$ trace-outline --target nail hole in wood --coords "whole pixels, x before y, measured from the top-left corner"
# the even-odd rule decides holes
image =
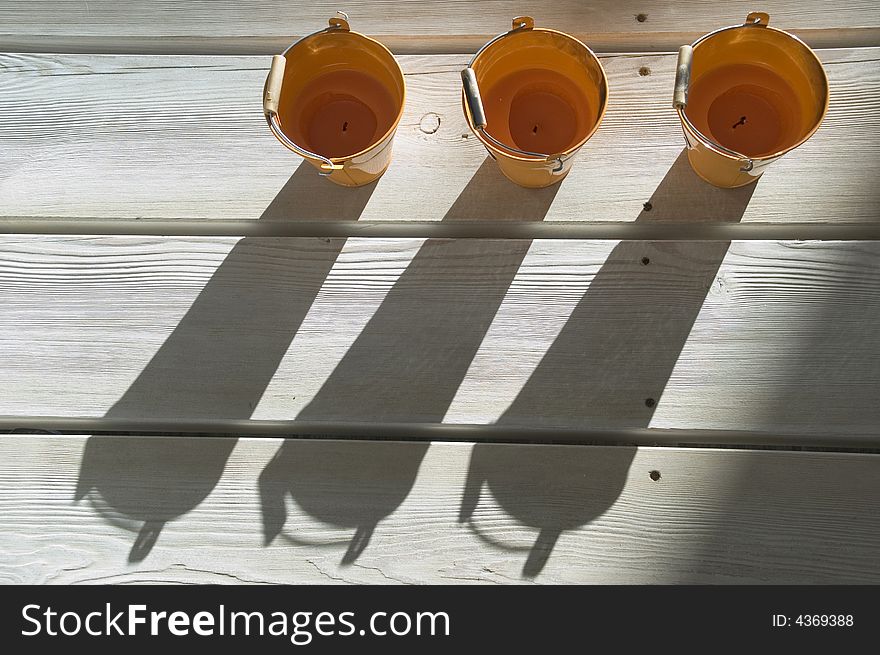
[[[651,408],[655,406],[656,402],[653,398],[647,398],[645,401],[646,408],[647,407]]]
[[[648,14],[640,13],[636,15],[636,20],[641,23],[646,21],[647,19],[647,15]]]
[[[653,206],[651,202],[645,202],[643,205],[644,212],[645,211],[651,211]]]
[[[646,266],[650,263],[650,259],[647,257],[642,257],[641,260],[641,264]]]
[[[638,72],[640,76],[647,76],[651,74],[651,70],[648,66],[644,66],[639,68]]]
[[[649,476],[651,480],[656,482],[656,481],[660,480],[661,476],[660,472],[656,470],[653,470],[649,472]]]

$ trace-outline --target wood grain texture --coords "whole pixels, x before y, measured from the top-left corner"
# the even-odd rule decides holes
[[[275,53],[298,37],[324,27],[340,5],[334,2],[285,2],[281,0],[240,1],[156,0],[145,2],[94,0],[73,3],[62,0],[7,0],[0,4],[0,50],[13,51],[29,47],[54,52],[74,50],[96,52],[223,52]],[[527,6],[539,26],[563,29],[583,39],[595,49],[620,51],[673,50],[709,31],[743,21],[750,8],[739,3],[692,0],[671,4],[637,0],[580,2],[576,0],[535,0]],[[463,0],[426,1],[351,0],[343,5],[350,15],[353,28],[381,39],[397,52],[472,52],[493,35],[509,29],[512,17],[522,15],[524,4],[507,0],[474,3]],[[820,1],[766,0],[761,8],[771,14],[771,24],[791,30],[815,46],[880,45],[880,10],[869,0],[848,0],[834,4],[833,10]]]
[[[467,423],[570,428],[651,427],[841,435],[872,435],[880,421],[876,392],[880,385],[880,262],[877,243],[543,241],[3,236],[0,244],[0,415],[32,415]],[[680,129],[668,104],[675,64],[672,55],[605,56],[613,97],[605,122],[561,187],[536,192],[517,189],[503,179],[466,127],[460,108],[458,72],[465,63],[470,53],[522,11],[514,2],[390,2],[352,1],[352,25],[401,52],[410,95],[389,173],[368,189],[342,190],[323,182],[268,135],[258,102],[269,59],[237,54],[273,53],[323,24],[339,5],[322,2],[28,2],[0,1],[0,51],[38,54],[0,54],[0,214],[7,218],[83,219],[431,220],[813,222],[878,222],[878,98],[880,12],[876,3],[852,0],[835,5],[767,0],[773,24],[798,34],[821,52],[832,86],[832,107],[819,133],[748,189],[721,192],[697,180],[683,159]],[[880,583],[880,455],[693,449],[286,440],[2,435],[0,439],[0,580],[15,583],[178,582],[400,583]],[[743,20],[742,7],[696,0],[660,7],[652,3],[564,1],[535,5],[537,24],[562,28],[605,52],[669,51],[712,29]],[[134,56],[58,55],[44,52],[153,53]]]
[[[880,418],[875,392],[880,384],[880,270],[877,243],[840,242],[666,242],[426,240],[246,238],[6,237],[0,243],[0,415],[385,422],[440,422],[593,429],[646,427],[860,435],[874,434]]]
[[[880,84],[876,75],[880,48],[822,51],[831,84],[832,103],[824,124],[810,141],[778,162],[751,188],[731,191],[713,188],[694,175],[684,156],[681,129],[670,103],[675,64],[673,55],[605,57],[612,98],[603,125],[583,149],[569,176],[557,188],[540,192],[522,190],[503,178],[467,127],[461,111],[459,70],[467,62],[464,56],[401,57],[409,88],[408,104],[396,138],[393,166],[376,184],[353,192],[324,181],[272,137],[264,122],[259,99],[269,60],[262,57],[224,57],[5,55],[0,58],[0,140],[0,213],[8,217],[235,219],[294,219],[431,220],[473,218],[613,221],[654,220],[741,220],[745,222],[877,222],[880,167]],[[643,214],[643,204],[651,201],[652,215]]]
[[[447,444],[420,445],[392,442],[361,442],[145,438],[12,436],[0,438],[0,552],[0,578],[6,583],[104,583],[108,582],[249,583],[877,583],[880,579],[880,518],[876,511],[880,481],[880,455],[725,450]]]

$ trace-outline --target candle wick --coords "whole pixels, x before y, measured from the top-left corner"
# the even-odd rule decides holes
[[[746,116],[742,116],[739,121],[732,126],[732,129],[736,129],[739,125],[744,125],[746,122]]]
[[[533,133],[537,135],[538,127],[536,124],[533,128]]]
[[[348,124],[347,120],[346,122],[344,122],[342,129],[343,132],[347,131]]]

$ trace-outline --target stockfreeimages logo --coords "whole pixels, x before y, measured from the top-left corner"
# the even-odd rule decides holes
[[[296,612],[228,611],[222,604],[214,612],[152,611],[144,604],[127,605],[121,610],[106,602],[104,609],[83,614],[75,611],[62,611],[34,604],[27,604],[21,609],[25,627],[20,633],[26,637],[46,636],[55,637],[93,636],[142,637],[170,636],[177,637],[267,636],[288,638],[293,645],[309,645],[315,637],[385,636],[450,636],[450,620],[447,612],[373,612],[363,627],[357,628],[354,612],[323,612],[301,611]]]

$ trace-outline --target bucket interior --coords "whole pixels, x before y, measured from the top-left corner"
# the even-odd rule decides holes
[[[508,35],[486,49],[472,65],[477,77],[487,122],[487,131],[499,141],[526,151],[547,154],[563,153],[577,148],[592,134],[602,116],[607,94],[605,79],[598,61],[590,51],[577,41],[563,34],[539,30],[525,30]]]
[[[344,31],[334,30],[313,35],[299,42],[285,54],[286,62],[278,113],[280,127],[287,137],[303,148],[332,159],[344,159],[368,149],[382,139],[395,125],[402,111],[404,92],[403,75],[393,56],[378,44],[360,35]]]
[[[717,33],[698,43],[694,50],[692,69],[692,80],[685,114],[698,131],[713,142],[750,157],[758,158],[783,152],[799,144],[816,128],[823,115],[827,97],[827,81],[820,64],[805,45],[785,33],[758,26],[746,26]]]

